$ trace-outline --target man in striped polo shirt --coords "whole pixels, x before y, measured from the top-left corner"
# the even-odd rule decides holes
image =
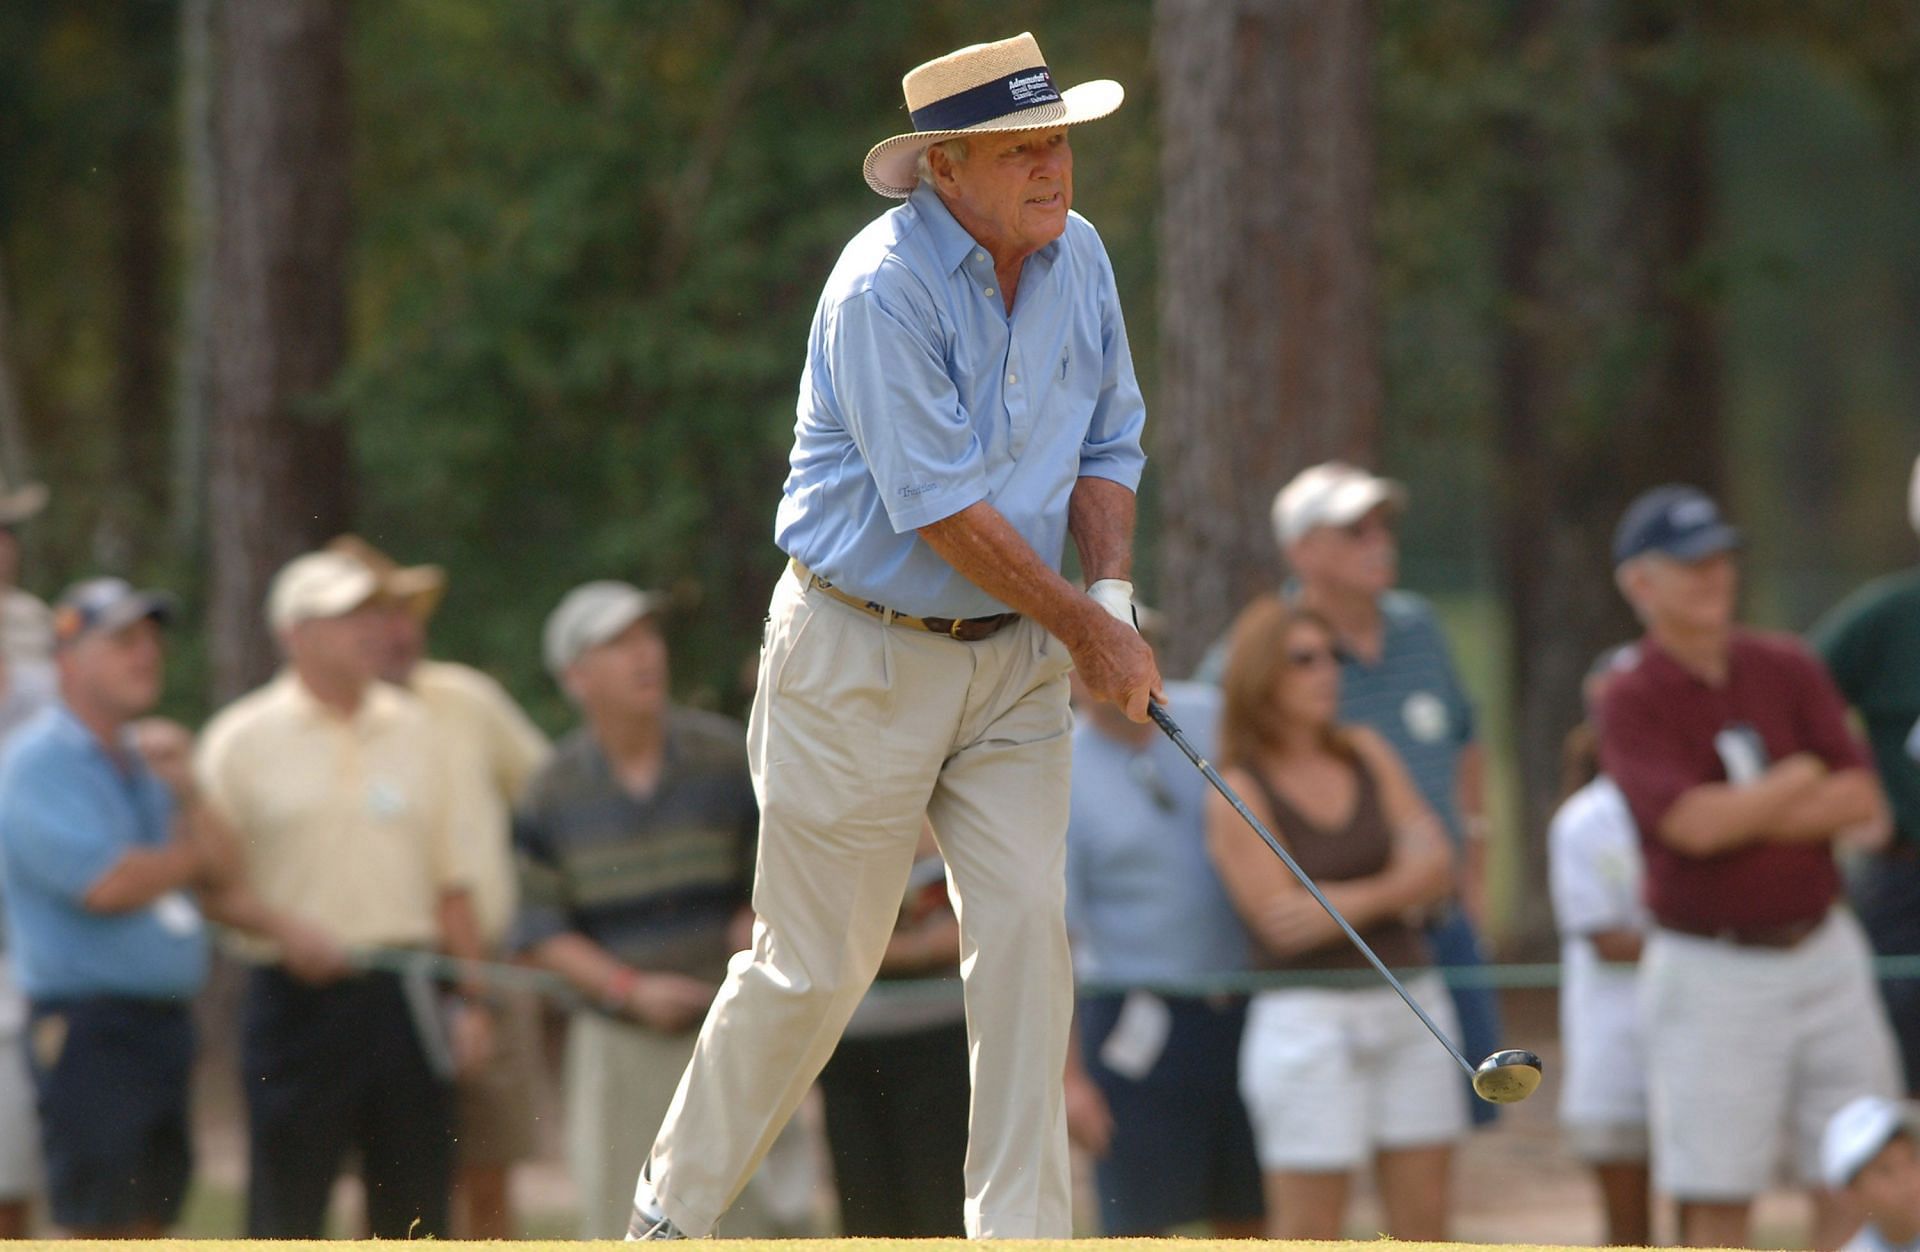
[[[1408,499],[1404,485],[1341,462],[1330,462],[1304,469],[1276,495],[1272,515],[1277,542],[1294,577],[1283,594],[1326,620],[1338,639],[1342,660],[1340,720],[1380,732],[1406,764],[1427,804],[1441,819],[1456,849],[1458,895],[1429,921],[1427,935],[1436,963],[1446,966],[1477,966],[1485,963],[1477,927],[1484,916],[1486,833],[1483,749],[1477,738],[1473,705],[1461,682],[1433,608],[1422,597],[1396,587],[1399,558],[1394,525]],[[1497,1050],[1501,1033],[1497,995],[1489,988],[1455,986],[1452,992],[1467,1055],[1479,1056]],[[1225,657],[1224,639],[1205,660],[1196,678],[1216,682]],[[1476,1098],[1468,1102],[1477,1125],[1494,1121],[1498,1107]]]
[[[730,956],[748,944],[758,811],[748,773],[744,728],[727,717],[670,704],[668,651],[660,620],[661,598],[624,583],[600,580],[572,590],[548,618],[543,642],[547,667],[582,714],[582,724],[559,742],[549,763],[530,782],[514,824],[522,875],[522,903],[512,942],[537,963],[562,976],[602,1011],[577,1014],[571,1023],[567,1062],[568,1149],[586,1238],[616,1238],[626,1230],[636,1178],[689,1058]],[[721,1226],[734,1237],[806,1233],[782,1227],[762,1188],[749,1186]]]

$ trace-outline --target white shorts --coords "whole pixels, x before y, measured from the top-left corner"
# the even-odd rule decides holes
[[[1847,1101],[1864,1093],[1893,1097],[1899,1093],[1898,1064],[1892,1034],[1872,975],[1871,952],[1855,916],[1838,907],[1819,928],[1790,950],[1745,947],[1655,928],[1642,959],[1642,1017],[1647,1034],[1653,1155],[1657,1187],[1682,1201],[1739,1202],[1769,1188],[1785,1148],[1801,1181],[1818,1180],[1819,1143],[1828,1119]]]
[[[1324,1172],[1353,1170],[1379,1150],[1450,1144],[1467,1131],[1466,1086],[1454,1061],[1390,988],[1352,990],[1307,988],[1260,993],[1250,1005],[1240,1056],[1240,1084],[1254,1130],[1261,1167],[1267,1171]],[[1430,972],[1411,981],[1409,991],[1450,1038],[1458,1034],[1452,1002],[1440,977]]]
[[[1562,1121],[1562,1133],[1569,1155],[1587,1165],[1647,1163],[1650,1155],[1650,1131],[1646,1122],[1596,1122]]]
[[[35,1095],[26,1057],[23,1033],[0,1032],[0,1203],[22,1201],[38,1193],[41,1179],[41,1157]]]

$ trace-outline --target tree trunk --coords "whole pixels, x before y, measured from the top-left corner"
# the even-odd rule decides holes
[[[1381,392],[1373,237],[1372,63],[1377,17],[1373,0],[1158,0],[1154,38],[1162,102],[1161,377],[1153,430],[1163,495],[1162,600],[1171,624],[1166,672],[1185,673],[1249,597],[1276,583],[1276,554],[1268,515],[1274,493],[1298,469],[1332,457],[1370,463],[1375,453]]]
[[[167,321],[165,307],[169,221],[165,204],[170,156],[163,119],[174,76],[166,33],[171,17],[163,6],[134,5],[118,10],[125,58],[130,70],[131,107],[114,146],[114,175],[119,183],[112,213],[119,301],[114,341],[114,404],[117,430],[111,486],[94,540],[96,562],[108,569],[129,570],[150,550],[165,509],[168,476],[166,446]]]
[[[1540,65],[1533,106],[1518,117],[1508,141],[1515,182],[1501,251],[1508,310],[1502,356],[1500,544],[1511,609],[1517,750],[1523,802],[1522,883],[1514,937],[1522,947],[1549,951],[1553,927],[1547,891],[1546,826],[1562,792],[1561,744],[1584,715],[1581,678],[1599,652],[1639,633],[1614,586],[1610,551],[1612,531],[1630,498],[1660,481],[1690,481],[1714,491],[1720,486],[1719,355],[1714,309],[1688,276],[1707,239],[1711,218],[1705,91],[1699,83],[1680,90],[1623,76],[1618,66],[1646,59],[1647,45],[1691,37],[1685,29],[1626,26],[1618,0],[1523,0],[1516,8],[1514,64]]]
[[[29,480],[32,469],[25,415],[22,406],[20,382],[13,355],[10,316],[10,301],[3,258],[0,258],[0,490],[12,489]]]
[[[210,611],[214,696],[224,701],[265,679],[275,666],[275,651],[263,621],[263,597],[273,573],[285,561],[343,529],[347,520],[348,470],[346,432],[337,415],[322,410],[317,397],[344,360],[346,345],[345,287],[349,222],[349,123],[344,52],[347,6],[339,0],[247,0],[220,5],[216,113],[218,219],[215,233],[212,326],[214,396],[209,501],[213,578]]]
[[[177,122],[181,169],[181,274],[174,380],[175,392],[171,447],[169,540],[176,555],[188,557],[200,554],[204,531],[208,433],[211,422],[211,306],[213,287],[212,234],[218,211],[215,186],[213,50],[217,0],[185,0],[180,9],[178,39],[180,98]]]

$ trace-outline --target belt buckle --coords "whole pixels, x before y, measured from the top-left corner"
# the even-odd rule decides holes
[[[966,625],[966,619],[955,617],[951,622],[947,633],[955,640],[966,641],[961,633],[962,627]]]

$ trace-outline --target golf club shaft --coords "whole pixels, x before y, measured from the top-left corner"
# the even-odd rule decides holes
[[[1159,703],[1150,700],[1148,710],[1151,718],[1281,860],[1292,874],[1338,925],[1353,944],[1372,965],[1462,1068],[1471,1080],[1476,1070],[1331,902],[1272,833],[1260,822],[1211,764],[1200,755],[1186,738],[1177,724]]]

